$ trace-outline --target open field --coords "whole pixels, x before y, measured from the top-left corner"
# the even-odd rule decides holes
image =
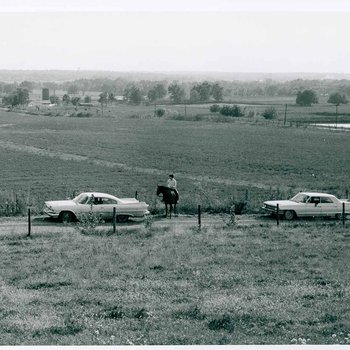
[[[0,303],[0,342],[4,345],[201,344],[285,344],[298,343],[321,344],[348,343],[350,330],[349,305],[349,271],[347,267],[349,244],[348,226],[334,220],[320,221],[282,222],[279,228],[274,222],[228,227],[225,223],[205,225],[198,231],[198,227],[171,223],[158,227],[119,227],[116,235],[105,233],[84,235],[77,229],[42,232],[28,238],[16,235],[15,228],[10,226],[0,237],[1,266],[0,285],[2,296]],[[259,212],[263,200],[288,196],[300,190],[328,191],[343,198],[349,187],[349,133],[341,130],[332,131],[257,120],[242,119],[217,122],[207,119],[154,118],[151,112],[129,106],[113,107],[110,116],[85,118],[21,114],[0,111],[0,160],[2,179],[0,191],[2,216],[14,202],[24,214],[28,205],[38,215],[45,200],[66,198],[77,192],[88,190],[104,191],[122,197],[131,197],[137,190],[139,198],[150,203],[152,213],[159,213],[164,207],[155,194],[157,184],[166,180],[169,172],[175,172],[180,193],[180,213],[194,213],[199,203],[208,212],[226,212],[233,203],[245,202],[247,212]]]
[[[9,201],[16,195],[24,202],[40,210],[44,200],[64,198],[80,191],[95,190],[110,192],[119,196],[133,196],[137,190],[139,197],[149,202],[156,213],[160,205],[155,196],[156,184],[165,181],[169,172],[174,172],[179,182],[179,190],[181,195],[180,210],[187,212],[195,209],[198,204],[202,204],[204,209],[220,211],[236,202],[249,200],[249,209],[256,212],[264,199],[288,196],[300,190],[318,190],[327,191],[343,197],[348,189],[349,159],[348,132],[280,125],[275,123],[253,123],[242,120],[234,120],[230,122],[190,121],[134,116],[138,109],[128,106],[122,106],[123,113],[103,118],[82,118],[29,115],[0,111],[0,162],[2,170],[1,196]]]
[[[350,299],[348,259],[349,243],[348,224],[344,228],[338,221],[300,221],[296,223],[283,223],[280,227],[268,222],[247,226],[226,227],[225,223],[198,228],[171,223],[160,228],[119,228],[116,235],[105,233],[85,235],[76,230],[34,234],[30,239],[13,234],[9,226],[8,234],[0,235],[1,266],[0,345],[88,345],[121,344],[125,345],[178,344],[348,344],[350,330],[349,305]]]

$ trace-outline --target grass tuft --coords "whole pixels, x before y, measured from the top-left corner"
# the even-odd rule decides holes
[[[235,327],[233,317],[228,314],[225,313],[225,314],[217,318],[212,319],[208,324],[208,329],[216,331],[225,330],[229,332],[233,332]]]

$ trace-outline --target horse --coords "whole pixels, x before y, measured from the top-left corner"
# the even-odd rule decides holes
[[[168,215],[168,205],[170,205],[170,217],[171,219],[171,214],[173,210],[176,215],[176,207],[178,200],[178,195],[173,191],[169,188],[165,186],[158,185],[157,190],[157,195],[158,197],[161,193],[163,197],[163,202],[165,203],[165,207],[166,211],[165,217],[169,216]]]

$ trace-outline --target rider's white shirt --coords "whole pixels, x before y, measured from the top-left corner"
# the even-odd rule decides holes
[[[177,183],[175,179],[168,179],[167,184],[168,187],[171,188],[175,188],[176,190]]]

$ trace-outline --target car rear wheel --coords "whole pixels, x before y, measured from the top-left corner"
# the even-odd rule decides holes
[[[116,219],[117,219],[118,222],[123,223],[128,221],[129,217],[128,215],[118,215]]]
[[[336,219],[341,220],[343,219],[343,215],[344,214],[340,213],[335,215]],[[346,214],[345,212],[345,219],[347,219],[349,214]]]
[[[60,219],[62,223],[69,223],[73,221],[74,219],[74,215],[70,212],[61,212],[60,215]]]
[[[291,210],[287,210],[286,212],[285,210],[284,217],[285,219],[291,221],[289,220],[293,220],[295,216],[295,212]]]

